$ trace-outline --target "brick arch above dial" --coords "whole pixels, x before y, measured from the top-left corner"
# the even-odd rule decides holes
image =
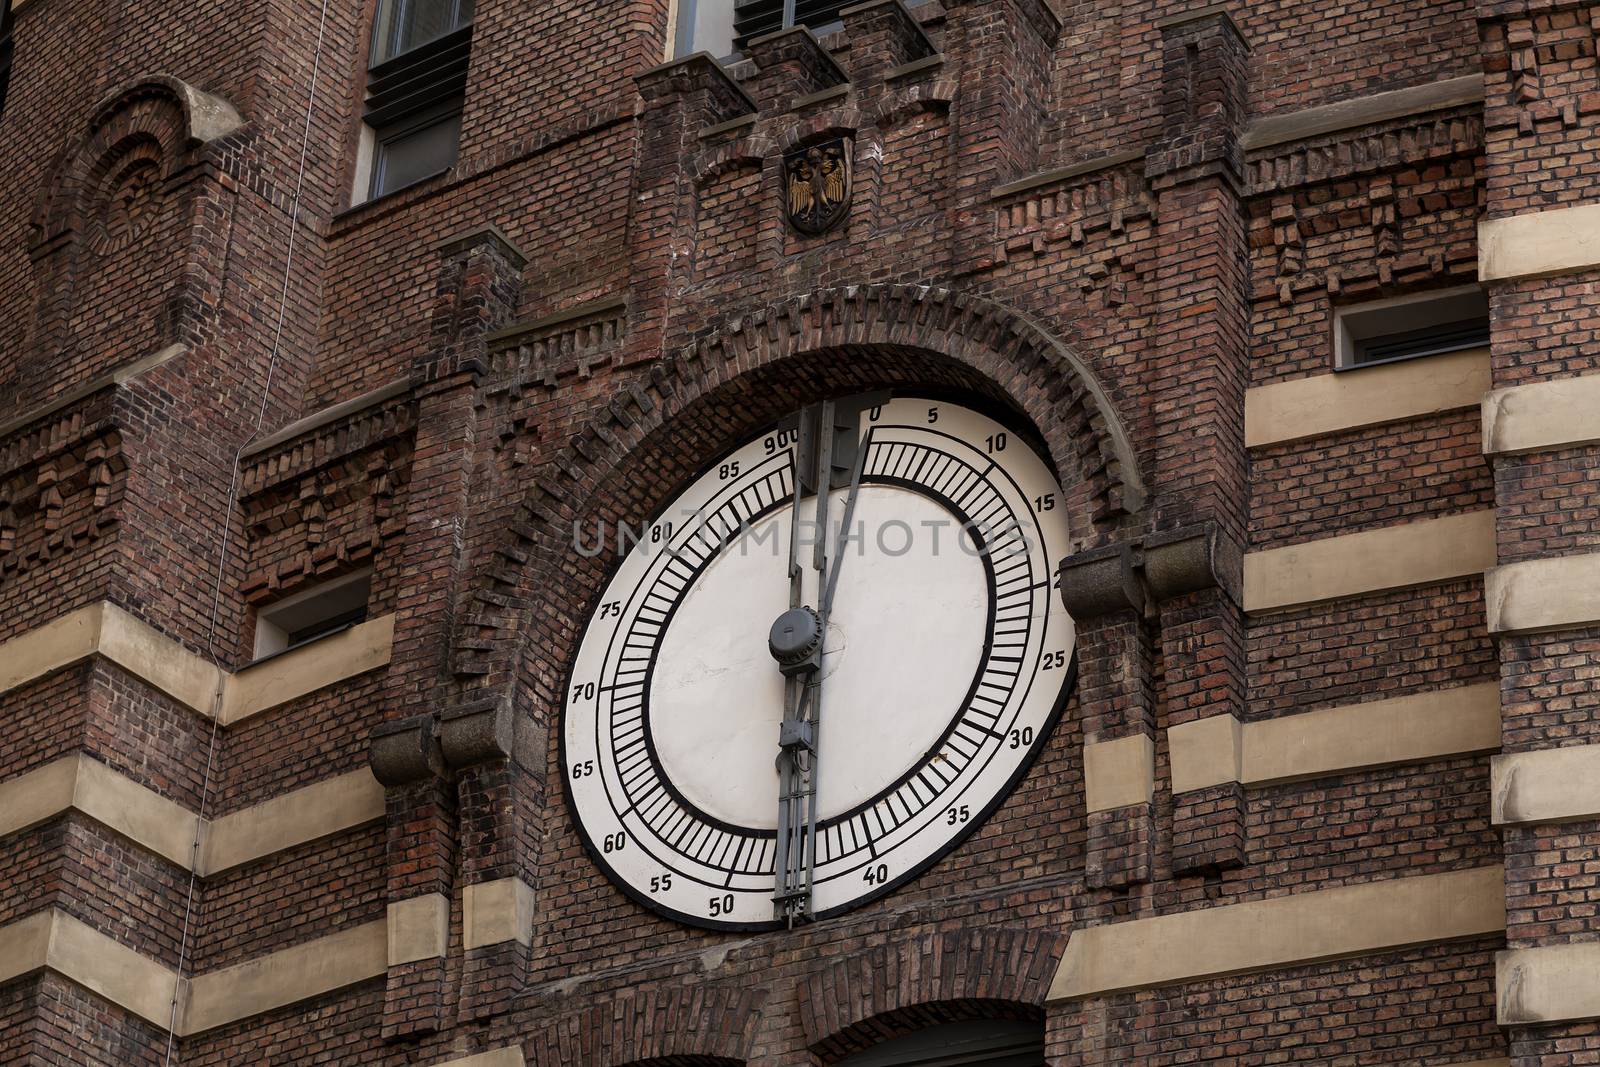
[[[610,553],[586,559],[573,548],[573,522],[640,523],[706,460],[806,402],[876,387],[928,386],[974,393],[1014,409],[1035,426],[1068,494],[1076,541],[1090,542],[1140,514],[1147,496],[1125,420],[1083,358],[1017,309],[943,288],[906,285],[862,285],[831,288],[773,302],[707,330],[620,391],[593,422],[579,431],[518,506],[508,542],[502,545],[461,615],[453,651],[453,671],[475,692],[504,683],[519,664],[549,685],[552,698],[589,599],[596,595],[611,564]]]
[[[589,600],[596,596],[613,561],[608,552],[587,558],[574,547],[574,522],[638,523],[656,511],[675,487],[739,438],[818,398],[882,387],[928,387],[978,395],[1015,411],[1037,431],[1064,485],[1076,543],[1092,544],[1141,514],[1147,496],[1126,422],[1083,358],[1024,314],[990,300],[942,288],[905,285],[863,285],[825,289],[774,302],[728,319],[658,362],[642,379],[625,386],[545,469],[519,506],[509,534],[460,617],[453,650],[453,669],[473,695],[506,682],[520,665],[538,679],[539,699],[553,698]]]

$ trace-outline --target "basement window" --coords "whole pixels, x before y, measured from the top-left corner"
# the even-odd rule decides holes
[[[1041,1023],[1003,1020],[976,1020],[937,1025],[879,1043],[840,1062],[838,1067],[1040,1067],[1044,1066],[1044,1028]]]
[[[1335,369],[1348,370],[1487,346],[1491,337],[1487,298],[1480,287],[1473,285],[1382,300],[1335,309],[1334,316]]]
[[[257,660],[296,648],[351,627],[366,619],[371,585],[371,568],[366,568],[302,591],[261,609],[257,612],[254,656]]]
[[[808,27],[818,35],[841,27],[840,11],[858,0],[696,0],[677,0],[674,48],[674,56],[681,57],[703,50],[723,59],[742,51],[750,40],[797,25]]]
[[[364,199],[374,199],[448,170],[457,158],[471,46],[474,0],[380,0],[374,26],[364,120],[366,129],[358,180],[365,183]]]

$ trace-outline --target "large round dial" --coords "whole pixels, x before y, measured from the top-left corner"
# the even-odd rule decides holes
[[[631,543],[586,626],[565,694],[561,753],[569,800],[590,851],[610,876],[637,899],[686,923],[756,929],[774,924],[780,835],[780,733],[799,692],[810,684],[817,699],[804,744],[781,751],[801,752],[816,836],[807,833],[806,912],[822,918],[890,890],[938,860],[998,805],[1041,747],[1071,687],[1072,626],[1051,586],[1054,566],[1068,552],[1065,507],[1050,468],[1019,434],[988,415],[948,400],[896,396],[861,411],[851,433],[860,442],[856,478],[831,490],[820,528],[808,477],[796,493],[797,473],[808,459],[795,428],[759,435],[710,465],[645,528],[619,531]],[[813,635],[806,618],[824,620]]]

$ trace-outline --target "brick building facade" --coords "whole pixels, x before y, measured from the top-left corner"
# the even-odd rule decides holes
[[[372,4],[21,0],[0,121],[0,828],[0,1062],[23,1064],[833,1064],[926,1028],[982,1019],[1028,1024],[1050,1064],[1402,1064],[1549,1067],[1600,1062],[1600,724],[1599,385],[1600,212],[1589,177],[1600,141],[1600,5],[1568,0],[1267,0],[1207,8],[1163,0],[876,0],[745,42],[736,60],[673,56],[683,14],[668,0],[478,0],[434,59],[457,95],[448,165],[388,189],[403,143],[374,138],[402,56],[377,61]],[[805,404],[878,388],[957,395],[1008,413],[1056,468],[1072,535],[1056,584],[1076,627],[1076,690],[1025,776],[949,855],[889,893],[828,920],[777,931],[703,930],[646,909],[604,875],[570,812],[559,735],[570,662],[616,557],[576,551],[574,521],[645,522],[704,465]],[[852,168],[846,216],[816,235],[785,223],[785,155],[842,137]],[[1486,299],[1482,336],[1422,351],[1444,301]],[[297,643],[298,614],[337,600],[349,623]]]

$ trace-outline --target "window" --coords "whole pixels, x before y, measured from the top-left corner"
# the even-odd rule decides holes
[[[718,57],[727,57],[743,49],[749,40],[796,25],[807,26],[815,32],[828,32],[840,24],[839,12],[856,0],[697,0],[678,0],[674,55],[683,56],[704,50]]]
[[[13,21],[12,0],[0,0],[0,115],[4,114],[7,89],[13,58]]]
[[[445,170],[456,163],[472,35],[473,0],[380,0],[374,25],[365,123],[372,133],[364,176],[366,198],[382,196]]]
[[[837,1067],[1044,1067],[1044,1029],[1043,1024],[1018,1021],[979,1020],[938,1025],[885,1041],[844,1059]]]
[[[321,584],[293,595],[260,610],[257,614],[254,655],[258,660],[305,644],[349,627],[365,620],[370,592],[371,572],[369,568]]]
[[[1387,299],[1334,310],[1335,369],[1351,369],[1487,346],[1491,335],[1487,299],[1478,285]]]
[[[376,66],[471,24],[474,13],[474,0],[380,0],[373,33],[371,66]]]

